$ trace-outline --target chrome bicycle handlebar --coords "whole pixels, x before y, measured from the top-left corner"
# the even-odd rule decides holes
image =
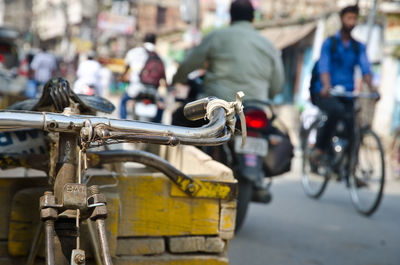
[[[379,98],[379,94],[377,92],[373,93],[368,92],[348,91],[346,91],[345,87],[341,86],[334,86],[329,92],[329,94],[332,96],[339,97],[356,98],[360,98],[377,99]]]
[[[53,132],[81,133],[82,129],[85,128],[85,136],[87,141],[106,140],[123,140],[150,143],[174,145],[181,144],[204,145],[215,145],[224,143],[230,139],[230,133],[226,129],[227,120],[224,108],[220,107],[212,111],[209,123],[199,128],[191,128],[138,121],[114,119],[110,118],[85,115],[70,115],[67,109],[62,114],[46,112],[18,111],[12,111],[6,110],[0,111],[0,130],[19,130],[29,128]]]

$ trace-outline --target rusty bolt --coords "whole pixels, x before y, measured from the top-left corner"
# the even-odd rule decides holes
[[[52,208],[44,208],[46,209],[41,209],[40,214],[40,216],[41,220],[45,221],[46,220],[56,220],[58,216],[58,213],[56,209]]]
[[[56,121],[53,120],[49,122],[48,126],[50,129],[54,129],[58,127],[58,125]]]
[[[81,254],[77,254],[74,259],[74,261],[78,264],[83,264],[85,261],[85,257]]]

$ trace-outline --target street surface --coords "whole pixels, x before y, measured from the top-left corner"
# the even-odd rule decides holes
[[[230,265],[374,265],[400,265],[400,181],[388,180],[385,186],[385,194],[380,206],[375,214],[371,218],[364,217],[357,213],[352,205],[348,191],[342,183],[330,182],[325,192],[319,200],[312,200],[304,194],[300,181],[300,171],[298,166],[295,166],[291,173],[275,179],[272,188],[273,199],[272,203],[267,205],[252,203],[243,227],[231,242],[229,249]]]

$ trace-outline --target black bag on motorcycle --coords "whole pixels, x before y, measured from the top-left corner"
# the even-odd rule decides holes
[[[263,164],[265,175],[269,177],[277,176],[290,171],[291,167],[291,161],[293,157],[293,146],[290,139],[288,133],[284,132],[273,126],[271,126],[269,135],[268,133],[269,143],[268,154],[264,159]]]

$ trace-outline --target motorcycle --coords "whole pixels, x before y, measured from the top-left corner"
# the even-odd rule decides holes
[[[152,122],[161,122],[162,115],[164,107],[162,101],[159,97],[157,91],[152,89],[148,89],[148,90],[141,92],[133,99],[134,103],[132,111],[133,120],[145,121]]]
[[[245,146],[241,146],[240,136],[235,136],[228,145],[229,148],[222,148],[227,158],[226,164],[232,168],[239,187],[236,224],[236,230],[240,229],[246,217],[248,206],[251,201],[266,204],[271,202],[272,196],[270,190],[272,183],[272,177],[277,176],[289,171],[291,166],[291,160],[293,156],[293,148],[286,128],[278,119],[270,103],[259,100],[249,100],[244,102],[244,114],[246,119],[247,133],[248,137]]]
[[[231,139],[228,143],[217,147],[206,147],[204,151],[211,155],[213,159],[226,165],[232,169],[235,177],[238,181],[238,198],[236,222],[236,232],[240,229],[246,217],[248,206],[250,202],[269,203],[272,198],[270,190],[272,183],[272,177],[277,176],[289,171],[291,166],[291,160],[293,156],[293,146],[291,143],[287,128],[280,122],[276,115],[270,102],[258,100],[248,100],[244,102],[244,115],[246,120],[247,134],[246,144],[242,147],[241,136],[237,135]],[[191,127],[190,121],[185,121],[173,119],[173,124],[178,125],[183,125]],[[239,129],[240,125],[238,121],[236,128]],[[174,115],[174,117],[181,117],[181,115]]]
[[[82,95],[92,96],[97,95],[95,96],[100,96],[99,89],[98,85],[93,82],[94,81],[89,81],[84,78],[78,78],[75,82],[73,87],[73,91],[78,94],[84,94]]]

